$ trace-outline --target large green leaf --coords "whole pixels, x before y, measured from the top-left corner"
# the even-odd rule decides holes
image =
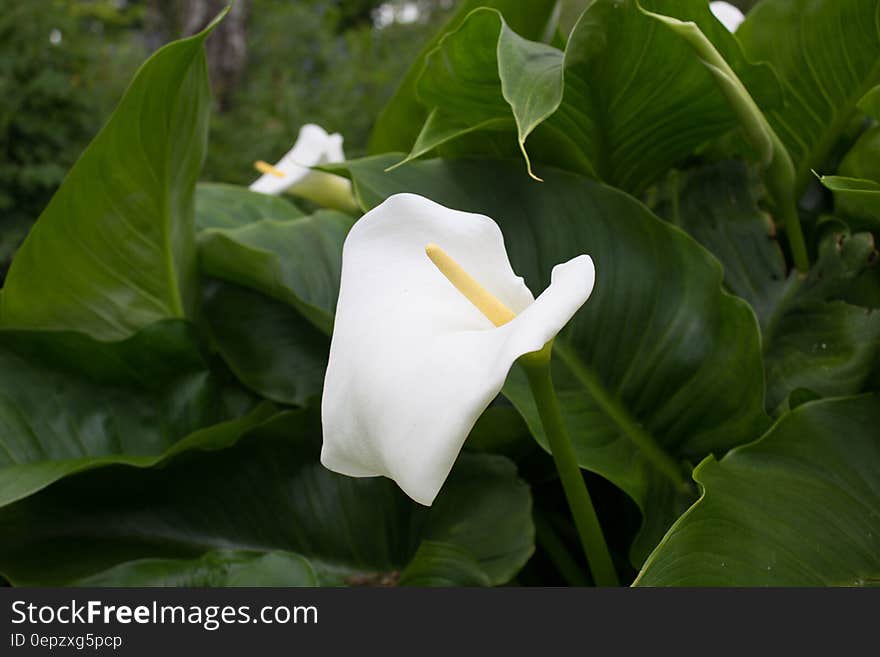
[[[196,188],[195,205],[196,219],[196,229],[201,230],[210,228],[231,229],[241,227],[263,219],[287,220],[300,217],[304,214],[292,203],[279,196],[258,193],[241,186],[218,183],[199,183]]]
[[[817,260],[806,276],[786,271],[785,259],[775,239],[771,221],[758,204],[763,200],[763,188],[743,163],[725,162],[693,171],[673,173],[661,186],[654,207],[660,215],[685,229],[722,261],[726,287],[752,304],[762,328],[767,387],[767,408],[776,410],[791,392],[804,387],[821,396],[839,396],[860,392],[880,347],[880,315],[846,303],[855,280],[872,267],[876,254],[870,234],[851,235],[842,225],[832,230],[820,241]]]
[[[233,421],[223,401],[221,387],[202,357],[190,325],[178,320],[168,320],[140,331],[128,340],[112,343],[99,342],[81,334],[56,332],[46,333],[7,330],[0,332],[0,506],[24,497],[72,473],[116,463],[126,463],[146,468],[186,448],[215,449],[233,442],[248,427],[265,419],[271,408],[264,405],[245,417]]]
[[[507,118],[525,154],[527,137],[534,132],[527,145],[535,160],[574,169],[628,190],[640,190],[703,143],[735,127],[738,119],[709,68],[675,32],[640,10],[636,0],[597,0],[588,7],[573,30],[565,51],[519,37],[494,10],[474,11],[457,31],[444,38],[428,58],[417,84],[418,94],[432,112],[409,157],[419,156],[461,135],[480,129],[503,130]],[[698,24],[736,71],[769,98],[776,86],[769,70],[746,63],[735,40],[700,0],[666,0],[642,4]]]
[[[291,305],[315,326],[326,333],[330,332],[338,293],[343,241],[355,218],[336,211],[322,210],[307,217],[283,220],[263,219],[233,228],[207,228],[199,232],[199,253],[202,270],[210,276],[248,287]]]
[[[786,98],[783,106],[774,108],[763,104],[771,123],[790,153],[796,168],[796,188],[803,192],[812,175],[811,170],[821,167],[856,111],[857,104],[867,92],[880,82],[880,5],[874,0],[765,0],[751,10],[736,34],[750,60],[770,62],[783,81]]]
[[[464,133],[489,127],[505,127],[511,114],[515,121],[518,144],[529,162],[524,143],[529,134],[558,108],[563,96],[563,52],[544,43],[526,40],[509,28],[500,12],[482,8],[470,14],[458,30],[444,37],[437,50],[428,54],[424,69],[416,85],[419,97],[433,111],[414,145],[410,158],[416,157]]]
[[[369,148],[370,152],[376,154],[391,151],[406,151],[412,147],[429,113],[419,101],[416,94],[416,81],[424,66],[427,53],[434,49],[444,34],[459,27],[471,11],[479,7],[491,7],[501,12],[512,29],[526,38],[548,41],[555,29],[558,0],[530,0],[526,2],[519,0],[462,0],[455,14],[445,27],[426,43],[421,53],[411,65],[400,86],[375,122]]]
[[[235,447],[194,458],[182,456],[161,469],[135,470],[121,466],[70,478],[0,511],[0,571],[14,584],[58,584],[82,581],[105,584],[155,583],[165,576],[172,581],[193,581],[211,563],[238,570],[237,584],[289,583],[289,575],[270,582],[266,578],[281,576],[276,567],[255,566],[253,559],[289,562],[299,572],[307,570],[299,560],[278,550],[298,554],[307,559],[321,584],[370,583],[393,580],[409,563],[422,580],[432,573],[473,584],[475,564],[482,580],[497,584],[511,580],[534,549],[529,488],[517,479],[515,467],[503,457],[463,454],[432,508],[414,504],[387,478],[348,478],[328,471],[317,460],[321,436],[315,412],[288,412],[263,425]],[[453,546],[441,552],[425,547],[425,541]],[[246,550],[263,556],[245,557],[239,552],[217,552]],[[410,562],[422,560],[418,569]]]
[[[382,171],[393,156],[348,162],[359,200],[368,208],[400,190],[419,193],[450,207],[487,214],[500,224],[513,266],[536,294],[548,286],[552,265],[588,252],[596,264],[597,282],[591,298],[556,341],[555,378],[563,410],[581,465],[610,479],[636,500],[651,523],[633,554],[638,562],[690,500],[652,465],[635,443],[646,432],[676,460],[696,460],[755,438],[766,427],[758,325],[745,303],[721,291],[721,269],[716,260],[683,232],[656,218],[642,205],[622,192],[571,174],[548,170],[544,184],[526,180],[516,162],[434,160],[409,164],[388,174]],[[524,415],[535,435],[543,441],[541,426],[523,375],[514,371],[504,390]],[[666,472],[674,479],[682,475]]]
[[[80,331],[102,340],[124,339],[158,320],[188,316],[197,302],[197,274],[194,225],[193,192],[206,150],[210,97],[203,44],[214,24],[203,32],[160,49],[142,66],[111,118],[77,162],[19,250],[11,266],[0,300],[0,324],[19,329]]]
[[[259,293],[230,283],[211,281],[205,287],[203,311],[213,342],[222,357],[241,382],[268,399],[286,404],[303,405],[312,397],[320,396],[329,352],[329,339],[291,307]]]
[[[331,327],[341,267],[342,242],[353,220],[347,215],[325,210],[304,218],[298,208],[282,198],[253,192],[239,186],[219,184],[199,184],[196,194],[201,266],[207,273],[239,284],[216,281],[209,283],[204,294],[204,313],[214,345],[240,381],[264,397],[283,403],[301,405],[321,392],[329,344],[327,337]]]
[[[880,399],[877,394],[808,403],[785,415],[762,439],[732,451],[720,461],[708,457],[694,472],[704,492],[700,500],[674,525],[646,563],[635,584],[646,586],[730,586],[877,585],[880,581],[880,433]]]

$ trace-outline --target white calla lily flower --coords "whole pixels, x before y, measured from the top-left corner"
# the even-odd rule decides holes
[[[736,31],[745,18],[745,16],[739,8],[727,2],[721,1],[714,1],[710,3],[710,10],[721,23],[732,33]]]
[[[329,207],[350,210],[354,207],[350,181],[343,177],[310,169],[312,167],[345,161],[343,146],[343,138],[339,133],[329,134],[321,127],[315,124],[306,124],[301,127],[297,140],[291,149],[274,165],[261,161],[255,162],[255,168],[263,174],[249,186],[249,190],[266,194],[275,195],[287,192]]]
[[[329,469],[349,476],[388,476],[418,503],[432,504],[476,420],[500,391],[515,360],[526,354],[540,350],[551,341],[589,297],[595,281],[592,258],[584,254],[553,268],[550,286],[536,299],[511,268],[499,226],[487,216],[452,210],[414,194],[396,194],[365,215],[352,228],[344,244],[341,285],[322,402],[323,442],[321,461]]]

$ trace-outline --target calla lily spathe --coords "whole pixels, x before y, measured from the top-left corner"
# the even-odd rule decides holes
[[[710,3],[710,9],[717,19],[732,33],[736,31],[745,18],[741,10],[737,7],[727,2],[721,1],[714,1]]]
[[[393,479],[413,499],[427,506],[433,502],[476,420],[500,391],[513,364],[522,355],[540,350],[555,337],[590,295],[595,280],[591,257],[584,254],[553,268],[550,286],[536,299],[510,266],[500,229],[490,217],[452,210],[414,194],[397,194],[369,212],[356,223],[344,243],[340,292],[322,401],[323,441],[321,461],[330,470],[356,477],[384,475]],[[426,254],[426,245],[438,245],[516,316],[498,328],[451,283]]]
[[[257,166],[264,173],[248,187],[253,191],[273,195],[278,195],[286,191],[328,207],[346,206],[339,209],[350,209],[353,205],[350,180],[320,171],[313,171],[311,167],[345,161],[343,146],[343,138],[339,133],[329,134],[321,127],[315,124],[306,124],[301,127],[297,140],[291,149],[273,166],[258,161]]]

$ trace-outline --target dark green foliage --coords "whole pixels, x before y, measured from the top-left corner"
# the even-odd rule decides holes
[[[391,95],[422,43],[448,15],[437,2],[421,3],[424,8],[422,21],[410,24],[394,23],[382,29],[374,29],[371,11],[383,3],[377,1],[339,2],[328,0],[281,2],[274,0],[252,0],[248,30],[247,64],[227,110],[215,118],[211,137],[212,145],[204,173],[205,179],[246,184],[255,177],[252,167],[254,160],[275,161],[291,147],[302,123],[317,123],[329,131],[344,134],[346,155],[363,154],[376,115]]]
[[[143,54],[142,48],[120,31],[129,17],[115,9],[111,3],[77,3],[64,0],[29,0],[25,2],[4,3],[0,16],[0,281],[15,249],[85,146],[107,117]]]
[[[587,585],[591,582],[533,398],[518,367],[476,425],[433,507],[419,506],[385,478],[356,479],[332,473],[320,464],[321,396],[339,290],[344,240],[360,217],[249,192],[253,159],[273,161],[291,146],[302,123],[315,122],[344,135],[349,162],[326,167],[348,178],[363,213],[398,192],[419,193],[447,206],[490,215],[502,229],[511,264],[537,296],[549,285],[552,265],[588,252],[598,275],[591,297],[554,340],[553,372],[561,413],[621,581],[643,585],[876,585],[880,580],[880,273],[876,243],[880,218],[880,3],[875,0],[762,0],[733,37],[714,20],[702,0],[571,0],[557,14],[555,1],[346,1],[248,2],[247,63],[234,86],[210,100],[204,25],[189,27],[177,3],[32,0],[0,13],[0,262],[4,266],[36,217],[41,217],[16,254],[0,296],[0,585],[193,586],[272,585]],[[199,33],[163,47],[134,72],[146,49],[184,29]],[[803,224],[809,264],[798,269],[792,227]],[[419,20],[378,25],[381,15],[420,6]]]

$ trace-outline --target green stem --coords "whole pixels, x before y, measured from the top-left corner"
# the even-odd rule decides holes
[[[771,162],[765,171],[764,178],[768,192],[776,208],[781,223],[787,234],[794,264],[798,271],[802,274],[806,273],[810,267],[809,259],[804,239],[797,207],[797,198],[795,194],[795,172],[790,156],[776,134],[770,130],[770,136],[773,147],[773,154]]]
[[[619,581],[594,508],[563,421],[558,401],[552,382],[550,367],[550,344],[541,351],[520,359],[527,375],[556,467],[595,583],[599,586],[618,586]]]
[[[653,437],[634,421],[618,400],[608,394],[596,375],[562,344],[555,344],[555,351],[577,380],[586,390],[596,404],[637,448],[640,452],[659,472],[665,476],[681,491],[689,491],[691,486],[677,462],[655,441]]]
[[[673,169],[669,175],[669,184],[672,189],[671,191],[672,211],[672,220],[674,224],[682,229],[682,225],[680,209],[680,194],[682,190],[680,188],[679,173],[677,169]]]
[[[780,213],[782,217],[782,222],[787,234],[794,264],[801,275],[805,275],[809,270],[810,266],[809,259],[801,226],[799,216],[795,204],[792,202],[784,205],[780,208]]]

